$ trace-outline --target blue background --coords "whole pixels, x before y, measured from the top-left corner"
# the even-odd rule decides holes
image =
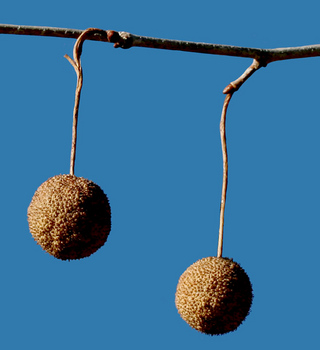
[[[64,55],[72,55],[74,39],[5,35],[1,35],[0,134],[1,166],[1,278],[0,347],[6,350],[37,349],[185,349],[316,349],[319,345],[319,208],[319,146],[319,57],[273,63],[255,73],[232,98],[227,119],[227,132],[229,156],[229,184],[226,208],[224,255],[240,263],[251,278],[255,295],[251,313],[237,331],[223,336],[210,337],[191,329],[178,315],[173,301],[178,278],[186,268],[200,258],[216,255],[222,175],[222,162],[219,129],[224,87],[243,73],[253,60],[249,59],[139,48],[115,49],[109,43],[85,42],[83,53],[84,84],[80,107],[77,156],[75,174],[95,181],[108,195],[112,210],[112,230],[105,246],[89,258],[72,262],[59,261],[43,251],[34,241],[28,229],[27,208],[37,187],[51,176],[69,172],[72,116],[76,75]],[[264,3],[253,1],[139,1],[27,1],[2,3],[0,22],[5,23],[82,29],[93,27],[123,31],[154,37],[264,48],[320,44],[319,23],[319,4],[315,1],[294,2],[274,0]]]

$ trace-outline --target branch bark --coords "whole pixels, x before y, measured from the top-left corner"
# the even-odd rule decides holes
[[[260,62],[260,66],[265,66],[269,63],[282,60],[315,57],[320,56],[320,44],[296,47],[268,49],[244,47],[225,45],[163,39],[136,35],[125,32],[119,32],[111,30],[106,30],[108,37],[103,36],[99,34],[92,36],[89,40],[101,41],[113,43],[115,47],[127,48],[134,47],[143,47],[168,50],[174,50],[207,54],[241,57],[252,58]],[[84,30],[62,28],[18,25],[0,24],[0,34],[30,35],[69,38],[78,38]]]

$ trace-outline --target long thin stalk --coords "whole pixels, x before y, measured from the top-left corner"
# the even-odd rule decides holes
[[[245,71],[241,76],[229,84],[223,91],[226,95],[223,106],[220,123],[220,133],[222,150],[223,164],[223,171],[222,190],[220,208],[220,221],[218,242],[217,257],[222,257],[223,249],[224,223],[225,210],[226,198],[228,182],[228,157],[226,135],[226,119],[228,106],[234,92],[238,90],[247,79],[259,69],[263,65],[258,60],[254,59],[252,63]]]
[[[72,135],[71,153],[70,158],[70,175],[74,175],[75,162],[76,154],[77,134],[78,118],[80,99],[81,92],[83,83],[83,75],[81,65],[80,67],[76,67],[75,69],[77,76],[77,82],[75,96],[75,101],[73,113]]]
[[[220,131],[222,151],[223,161],[223,172],[222,191],[220,207],[220,220],[219,233],[218,244],[217,257],[222,257],[223,247],[224,220],[225,210],[226,199],[228,180],[228,158],[226,138],[226,121],[227,109],[232,96],[233,92],[227,94],[224,101],[221,117],[220,126]]]
[[[74,46],[73,53],[74,60],[67,55],[65,56],[74,68],[77,75],[77,82],[75,96],[75,101],[73,113],[72,139],[70,162],[70,174],[74,175],[75,162],[76,154],[77,134],[78,118],[80,99],[83,82],[83,74],[82,70],[80,57],[82,52],[82,47],[85,40],[90,38],[97,34],[98,34],[102,37],[107,38],[109,34],[105,31],[100,29],[93,28],[89,28],[81,33],[76,42]]]

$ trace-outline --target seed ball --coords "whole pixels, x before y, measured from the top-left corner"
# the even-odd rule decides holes
[[[176,292],[175,301],[177,309],[180,315],[190,326],[199,331],[211,335],[218,335],[234,331],[244,320],[249,313],[253,298],[251,282],[245,271],[236,262],[228,258],[208,257],[199,260],[189,267],[181,276],[178,283]]]
[[[107,197],[99,186],[90,180],[72,175],[57,175],[42,183],[35,193],[28,208],[28,220],[30,232],[37,243],[47,252],[57,258],[63,260],[80,259],[89,256],[103,246],[107,239],[111,228],[111,212],[109,202]]]

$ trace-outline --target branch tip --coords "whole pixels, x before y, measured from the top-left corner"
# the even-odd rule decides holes
[[[223,91],[224,94],[227,94],[232,93],[238,90],[247,79],[256,71],[263,66],[259,60],[255,58],[252,63],[241,76],[232,82],[228,84],[226,88]]]
[[[236,86],[235,85],[231,83],[227,85],[223,91],[223,94],[227,94],[232,93],[238,90],[240,88]]]

